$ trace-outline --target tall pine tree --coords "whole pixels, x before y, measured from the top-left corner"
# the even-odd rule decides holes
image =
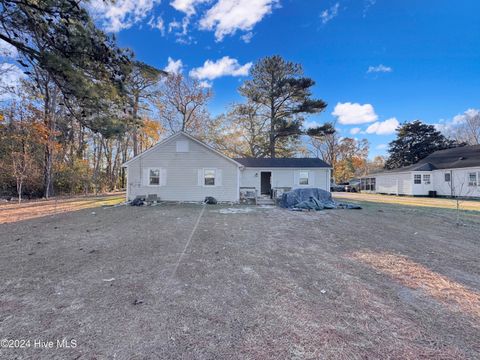
[[[259,117],[268,122],[268,156],[275,158],[279,144],[283,146],[290,140],[294,141],[304,133],[302,127],[305,115],[318,113],[324,110],[327,105],[323,100],[312,98],[311,89],[315,83],[312,79],[303,76],[302,65],[287,61],[279,56],[272,56],[261,59],[252,67],[251,72],[252,79],[245,81],[238,91],[247,98],[250,103],[256,105]]]

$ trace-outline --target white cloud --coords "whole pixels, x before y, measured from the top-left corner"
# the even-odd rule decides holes
[[[175,60],[170,57],[168,57],[168,61],[167,65],[164,69],[165,71],[169,73],[178,74],[182,72],[183,70],[183,63],[181,59]]]
[[[367,73],[389,73],[393,71],[393,70],[391,67],[381,64],[377,66],[369,66]]]
[[[8,100],[16,97],[15,95],[21,83],[21,80],[26,76],[21,69],[17,66],[13,64],[7,63],[0,63],[0,101]]]
[[[396,118],[391,118],[382,122],[382,121],[378,122],[378,121],[372,124],[366,129],[366,133],[371,134],[382,135],[386,135],[393,134],[397,128],[400,124]]]
[[[237,30],[249,31],[267,15],[271,13],[274,6],[278,5],[278,0],[218,0],[217,3],[206,12],[200,21],[200,28],[204,30],[215,30],[216,41],[221,41],[225,36],[235,34]]]
[[[148,24],[152,29],[154,28],[159,30],[164,37],[165,33],[165,25],[164,21],[162,17],[158,16],[157,18],[153,17],[149,20]]]
[[[253,33],[251,32],[249,32],[241,36],[241,39],[246,43],[250,43],[250,42],[253,37]]]
[[[464,123],[471,118],[480,115],[480,109],[474,109],[473,108],[466,110],[463,114],[459,114],[454,117],[452,121],[453,125],[463,124]]]
[[[338,15],[338,12],[340,5],[338,2],[332,6],[328,9],[326,9],[320,13],[320,17],[323,25],[327,23]]]
[[[170,5],[178,11],[182,12],[189,16],[195,15],[196,11],[195,7],[199,4],[210,1],[208,0],[174,0],[170,2]]]
[[[124,29],[128,29],[145,18],[154,7],[155,5],[160,3],[161,0],[117,0],[113,2],[101,0],[92,0],[88,7],[93,15],[95,17],[101,20],[103,29],[109,32],[118,32]]]
[[[3,40],[0,39],[0,57],[12,58],[16,58],[18,56],[18,52],[16,48]]]
[[[376,121],[378,117],[374,110],[373,106],[370,104],[366,104],[362,105],[358,103],[352,103],[348,102],[346,103],[337,103],[332,114],[337,117],[339,122],[344,125],[354,125],[367,123]]]
[[[359,134],[361,132],[361,128],[357,127],[353,127],[355,128],[350,129],[350,134],[353,135]]]
[[[203,88],[210,88],[212,87],[212,83],[206,80],[203,80],[199,82],[199,86]]]
[[[202,80],[206,79],[213,80],[219,77],[226,76],[247,76],[252,64],[251,62],[247,63],[243,65],[240,65],[237,59],[233,59],[227,56],[226,56],[216,61],[206,60],[202,67],[195,68],[190,71],[190,76],[197,79]]]
[[[363,17],[366,17],[367,13],[371,7],[373,7],[376,3],[377,0],[365,0],[363,12]]]

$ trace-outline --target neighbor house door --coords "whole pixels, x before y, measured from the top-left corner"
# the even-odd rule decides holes
[[[271,195],[271,172],[261,172],[261,194]]]

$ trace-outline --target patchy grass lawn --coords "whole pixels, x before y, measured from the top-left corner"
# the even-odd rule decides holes
[[[300,213],[274,208],[207,206],[191,204],[163,204],[153,207],[113,207],[64,212],[55,215],[19,221],[8,221],[0,225],[0,337],[9,339],[76,340],[79,346],[69,349],[0,349],[0,358],[141,359],[480,359],[480,213],[472,212],[466,226],[456,226],[454,210],[407,206],[368,202],[363,210],[336,210]]]
[[[421,197],[401,196],[365,193],[334,192],[334,197],[339,200],[353,200],[367,202],[390,204],[409,206],[427,207],[445,209],[456,209],[456,200],[447,198],[435,198]],[[465,211],[480,211],[480,200],[462,200],[460,202],[460,209]]]
[[[86,196],[64,197],[57,197],[47,200],[26,201],[19,204],[15,203],[0,204],[0,224],[4,223],[20,221],[67,212],[96,207],[116,205],[125,201],[125,193],[115,193],[101,196]]]

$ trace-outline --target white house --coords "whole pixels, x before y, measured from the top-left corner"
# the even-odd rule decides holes
[[[474,145],[443,150],[435,152],[413,165],[393,170],[373,174],[361,179],[361,190],[387,194],[422,196],[430,195],[433,191],[439,196],[480,197],[480,145]]]
[[[228,157],[188,134],[183,132],[179,132],[162,141],[123,164],[126,169],[127,177],[127,200],[132,200],[139,196],[157,195],[160,200],[171,201],[202,201],[208,196],[214,197],[221,202],[239,202],[241,189],[252,189],[257,196],[263,194],[270,194],[277,190],[287,190],[300,187],[317,187],[329,191],[331,167],[320,159],[304,158],[272,159],[254,159],[250,158],[234,159]]]

